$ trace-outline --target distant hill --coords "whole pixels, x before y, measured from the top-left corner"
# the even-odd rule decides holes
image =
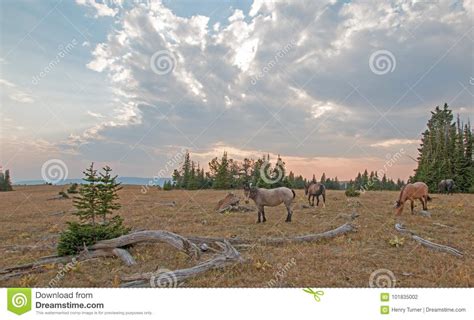
[[[163,186],[165,181],[171,180],[171,178],[160,178],[154,181],[153,178],[131,177],[119,177],[116,179],[124,185],[148,185],[146,184],[154,185],[158,185]],[[45,184],[45,180],[24,180],[20,181],[15,181],[13,185],[41,185]],[[81,179],[66,179],[56,184],[59,185],[63,185],[75,183],[80,183],[78,184],[85,182]]]

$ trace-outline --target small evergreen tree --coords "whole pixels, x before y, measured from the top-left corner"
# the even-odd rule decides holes
[[[103,168],[103,172],[98,175],[92,163],[90,167],[83,172],[85,176],[83,179],[86,183],[80,188],[79,195],[74,198],[74,206],[78,210],[72,214],[79,218],[79,222],[68,222],[68,228],[60,234],[58,245],[58,255],[68,255],[75,254],[85,246],[91,245],[98,241],[115,238],[127,233],[131,230],[123,226],[123,219],[118,215],[113,216],[109,221],[107,217],[120,208],[119,199],[117,192],[121,189],[120,184],[116,182],[117,176],[112,176],[110,167],[107,166]],[[97,220],[102,217],[101,223]]]

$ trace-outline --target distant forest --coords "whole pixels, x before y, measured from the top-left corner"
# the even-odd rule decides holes
[[[318,181],[324,183],[329,190],[352,188],[364,191],[375,190],[398,190],[406,183],[398,178],[396,182],[384,174],[381,176],[375,171],[358,173],[356,177],[348,182],[340,182],[337,177],[332,178],[328,177],[323,173],[320,179],[316,179],[315,175],[309,180],[286,170],[285,163],[279,155],[274,163],[271,163],[269,154],[255,160],[247,158],[241,161],[233,160],[225,151],[220,159],[216,157],[209,162],[209,171],[205,172],[198,163],[192,161],[189,152],[186,152],[182,166],[174,171],[171,181],[166,182],[163,188],[167,190],[176,188],[192,190],[201,189],[227,189],[242,188],[245,184],[250,183],[255,186],[269,188],[284,186],[296,189],[303,189],[305,184],[310,181]],[[431,113],[431,117],[423,134],[419,150],[418,163],[414,176],[410,177],[409,182],[420,181],[427,183],[431,192],[436,192],[439,181],[443,179],[453,178],[456,184],[456,190],[460,192],[474,192],[473,135],[469,120],[465,125],[458,116],[454,123],[452,112],[446,103],[443,108],[437,107]]]

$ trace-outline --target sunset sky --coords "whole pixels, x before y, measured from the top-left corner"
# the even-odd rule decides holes
[[[292,1],[288,3],[277,1],[125,1],[121,0],[31,1],[6,0],[0,3],[0,87],[1,97],[0,166],[11,169],[13,180],[40,179],[42,166],[49,160],[59,159],[67,166],[68,178],[77,178],[89,163],[108,164],[121,176],[152,177],[182,150],[189,149],[193,158],[203,165],[226,150],[232,158],[257,157],[268,153],[275,159],[279,153],[289,169],[307,177],[325,175],[348,180],[365,168],[376,171],[384,169],[389,177],[406,179],[413,172],[420,137],[433,108],[446,102],[464,119],[473,119],[474,69],[473,0],[457,1]],[[404,153],[388,169],[385,164],[398,153]]]

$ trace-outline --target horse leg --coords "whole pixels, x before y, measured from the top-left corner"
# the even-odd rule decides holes
[[[287,217],[285,221],[287,222],[291,222],[292,213],[291,210],[291,204],[285,204],[287,209]]]
[[[259,206],[258,209],[258,218],[257,223],[261,223],[261,217],[262,207]]]
[[[314,201],[315,195],[312,195],[312,201],[311,206],[314,207]]]
[[[308,203],[311,207],[311,194],[309,194],[308,197]]]
[[[411,204],[411,213],[414,214],[414,201],[412,200],[410,200]]]
[[[322,193],[323,201],[323,207],[327,206],[325,204],[325,193],[326,192]]]
[[[262,215],[263,219],[262,222],[265,223],[266,221],[264,209],[264,207],[262,207]]]
[[[420,200],[421,200],[423,206],[423,210],[426,210],[424,211],[428,210],[427,206],[427,203],[428,199],[427,201],[427,196],[423,196]]]
[[[319,204],[319,195],[317,195],[316,197],[317,199],[317,203],[316,205],[318,208]]]

